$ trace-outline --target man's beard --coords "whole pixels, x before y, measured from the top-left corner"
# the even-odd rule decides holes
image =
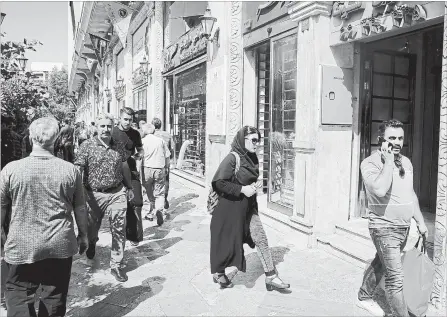
[[[101,135],[100,137],[104,142],[108,143],[111,139],[111,135],[110,134],[108,135]]]

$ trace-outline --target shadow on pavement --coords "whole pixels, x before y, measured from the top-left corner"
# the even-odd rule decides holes
[[[168,198],[168,200],[170,204],[170,210],[174,210],[180,204],[192,199],[199,197],[199,195],[194,193],[189,193],[185,195],[184,195],[171,199]]]
[[[85,306],[89,305],[88,301],[82,302],[82,299],[75,297],[68,298],[70,302],[76,302],[76,306],[71,308],[66,315],[68,317],[77,317],[94,316],[96,317],[107,316],[121,317],[126,315],[136,308],[140,303],[161,292],[163,288],[162,284],[167,280],[163,277],[155,276],[142,281],[141,285],[128,288],[125,288],[120,284],[114,286],[111,284],[106,284],[102,285],[102,294],[108,294],[103,300],[98,301],[87,307]]]
[[[256,282],[260,277],[264,275],[264,270],[261,262],[257,253],[258,252],[252,252],[246,256],[246,272],[240,272],[236,270],[227,275],[234,285],[244,285],[248,288],[253,288]],[[270,248],[275,266],[279,263],[284,262],[284,255],[290,251],[290,249],[286,247],[273,247]],[[279,272],[279,276],[281,276],[281,272]]]
[[[185,202],[180,205],[176,204],[172,207],[169,208],[169,216],[166,217],[165,221],[162,226],[152,226],[145,229],[143,233],[144,240],[152,240],[163,239],[168,235],[171,230],[179,231],[183,231],[182,227],[190,223],[190,221],[188,220],[173,221],[176,217],[182,214],[187,212],[196,207],[196,205],[189,202]],[[193,195],[193,194],[188,194],[184,196]],[[147,219],[142,221],[148,221]]]
[[[124,257],[124,271],[129,272],[149,262],[169,253],[166,249],[181,241],[183,239],[179,237],[174,237],[172,238],[163,239],[156,241],[152,241],[129,250],[125,250]],[[81,279],[89,279],[93,273],[99,270],[110,270],[110,247],[97,245],[95,258],[91,260],[86,260],[86,263],[77,261],[78,262],[73,263],[73,267],[78,266],[77,272],[72,269],[72,279],[77,281],[76,275],[78,271],[84,272],[80,278]],[[74,258],[74,262],[81,257],[85,257],[85,255],[80,256],[76,255]],[[81,265],[81,271],[79,268]]]
[[[166,249],[181,241],[183,239],[179,237],[174,237],[155,241],[153,241],[143,245],[141,245],[133,249],[128,251],[125,259],[126,263],[123,270],[125,272],[129,272],[134,270],[141,266],[157,259],[169,253]]]

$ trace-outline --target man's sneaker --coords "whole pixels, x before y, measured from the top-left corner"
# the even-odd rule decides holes
[[[125,282],[129,279],[128,278],[125,272],[124,272],[118,268],[113,268],[115,269],[111,269],[111,274],[114,276],[117,281],[121,282]]]
[[[146,220],[153,221],[153,215],[151,212],[147,214],[146,213],[145,218]]]
[[[165,197],[164,205],[164,209],[169,209],[169,203],[167,199]]]
[[[362,300],[357,299],[357,306],[367,311],[374,316],[379,316],[383,317],[385,314],[384,312],[378,304],[374,301],[372,299]]]
[[[157,221],[157,225],[160,226],[162,225],[164,221],[162,212],[159,209],[156,213]]]
[[[86,255],[88,259],[93,259],[95,255],[95,249],[96,243],[89,243],[89,246],[86,252]]]

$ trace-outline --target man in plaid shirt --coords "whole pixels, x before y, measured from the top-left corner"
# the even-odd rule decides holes
[[[110,261],[111,273],[119,282],[125,282],[128,278],[121,266],[123,261],[126,238],[126,221],[127,199],[133,199],[133,190],[130,179],[130,171],[127,176],[123,174],[123,166],[122,162],[126,159],[124,151],[121,147],[117,147],[112,141],[111,136],[113,121],[109,115],[105,114],[100,114],[97,119],[97,128],[98,134],[82,143],[77,153],[74,164],[79,166],[84,174],[84,182],[86,190],[86,198],[88,205],[88,228],[89,246],[86,254],[89,259],[93,259],[95,255],[95,247],[98,240],[98,232],[100,228],[102,220],[106,213],[109,219],[112,237],[111,257]]]

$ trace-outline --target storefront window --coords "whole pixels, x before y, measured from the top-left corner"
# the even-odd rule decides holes
[[[182,170],[200,178],[205,178],[205,149],[206,143],[205,139],[206,123],[206,64],[202,64],[175,77],[175,100],[172,105],[171,111],[172,117],[171,125],[173,129],[176,156],[179,162],[177,166]]]
[[[134,122],[139,123],[139,121],[143,120],[147,122],[147,88],[143,88],[145,89],[140,89],[136,91],[134,91],[133,96],[133,108],[135,112],[135,115]]]
[[[294,198],[294,162],[295,156],[293,148],[293,142],[295,138],[296,94],[297,60],[297,36],[294,34],[289,36],[281,38],[272,42],[272,54],[273,52],[271,79],[272,77],[272,86],[270,146],[270,173],[269,202],[288,208],[278,210],[291,215]]]

